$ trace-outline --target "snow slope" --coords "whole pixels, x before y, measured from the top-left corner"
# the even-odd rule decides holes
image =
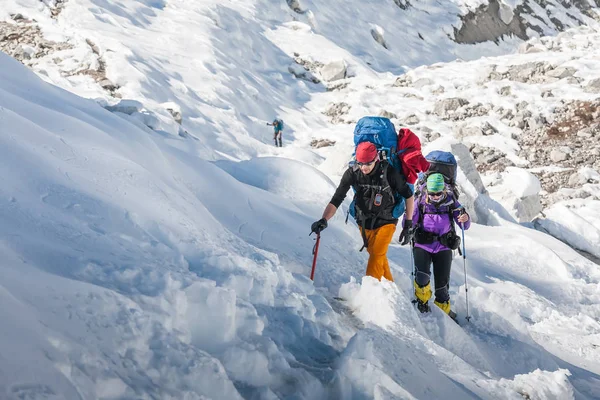
[[[154,0],[111,2],[95,0],[70,0],[64,3],[58,16],[52,19],[50,8],[56,1],[20,0],[1,0],[0,5],[0,20],[17,13],[36,21],[47,39],[67,43],[70,47],[31,62],[32,68],[48,81],[83,96],[111,103],[116,102],[87,72],[104,68],[106,76],[123,99],[139,101],[158,121],[153,123],[161,130],[176,135],[180,131],[166,109],[173,106],[181,111],[185,130],[200,139],[190,151],[210,160],[228,158],[245,159],[274,151],[256,142],[272,143],[263,123],[277,115],[284,119],[288,128],[284,140],[298,139],[323,125],[324,119],[307,118],[304,109],[312,94],[325,91],[323,85],[295,79],[288,69],[296,66],[295,53],[304,60],[323,63],[343,59],[352,70],[367,78],[390,73],[399,74],[412,67],[460,58],[469,59],[509,53],[521,40],[508,37],[496,44],[489,42],[476,45],[460,45],[451,40],[461,16],[483,3],[479,1],[452,0],[442,3],[431,0],[415,2],[405,11],[392,1],[355,2],[350,8],[341,0],[325,2],[299,1],[300,13],[293,11],[287,3],[262,0],[221,2],[215,1]],[[566,12],[564,6],[551,0],[553,13],[559,17]],[[382,33],[387,49],[374,40],[372,31]],[[591,19],[572,9],[570,13],[589,23]],[[512,8],[519,2],[509,2]]]
[[[597,334],[599,268],[549,236],[509,223],[503,227],[477,226],[467,234],[472,323],[461,329],[437,311],[421,318],[410,305],[410,270],[407,249],[393,246],[390,253],[398,286],[363,278],[363,284],[348,282],[348,276],[362,277],[365,259],[352,226],[341,225],[342,216],[337,216],[323,237],[315,286],[307,279],[311,242],[306,230],[322,202],[293,195],[310,182],[315,197],[326,198],[333,192],[334,183],[309,166],[292,167],[304,180],[293,181],[270,171],[297,162],[280,158],[257,160],[246,168],[220,167],[174,149],[173,138],[140,128],[88,101],[46,84],[2,54],[1,116],[2,120],[2,272],[3,322],[1,391],[8,397],[87,398],[220,398],[349,398],[445,396],[449,398],[519,398],[522,391],[536,398],[593,398],[599,359],[593,343]],[[457,312],[465,315],[461,266],[458,258],[452,283]],[[350,303],[339,305],[331,298],[339,287]],[[355,317],[333,309],[355,308]],[[290,187],[282,192],[278,182],[285,182]]]
[[[348,120],[395,105],[391,112],[414,112],[444,137],[427,145],[434,149],[455,140],[451,125],[422,111],[433,108],[437,94],[392,85],[396,77],[382,72],[393,60],[376,54],[382,65],[369,70],[360,39],[332,32],[328,40],[305,29],[296,32],[321,45],[353,54],[348,59],[363,69],[346,90],[329,92],[294,79],[285,72],[298,37],[287,31],[301,25],[258,22],[266,3],[235,3],[215,8],[210,1],[192,5],[187,2],[68,3],[55,23],[41,4],[20,0],[8,5],[22,7],[48,23],[47,30],[81,42],[93,32],[126,99],[138,100],[161,122],[152,130],[131,115],[109,112],[93,101],[48,84],[4,54],[0,54],[1,221],[0,246],[0,398],[91,399],[371,399],[420,398],[595,399],[599,393],[600,267],[555,238],[510,221],[505,209],[480,210],[493,226],[475,224],[466,234],[466,260],[455,258],[451,286],[453,306],[463,320],[467,312],[464,267],[468,274],[470,323],[459,327],[435,308],[431,315],[419,315],[411,304],[411,261],[408,249],[393,244],[389,252],[396,284],[362,278],[366,261],[355,226],[338,213],[322,236],[315,282],[308,280],[313,240],[308,234],[310,223],[319,217],[351,152],[351,124],[330,125],[321,113],[331,102],[346,101],[352,106]],[[471,70],[486,71],[491,63],[508,65],[549,56],[540,54],[476,61],[467,65],[459,62],[410,70],[414,83],[422,76],[446,88],[448,98],[464,90],[470,98],[502,102],[492,89],[470,88]],[[106,96],[85,76],[64,77],[48,65],[43,79],[92,98]],[[291,129],[283,149],[268,148],[270,133],[264,125],[281,104],[279,113]],[[181,107],[189,137],[182,136],[162,105],[176,101]],[[339,144],[313,152],[307,142],[324,134]],[[189,43],[180,41],[182,19],[194,30]],[[557,82],[556,89],[579,98],[587,93]],[[511,141],[498,134],[493,145],[517,152]],[[474,196],[465,170],[460,173],[466,197]],[[255,52],[240,52],[232,43],[244,39]],[[559,63],[586,51],[552,55]],[[576,236],[586,243],[596,240],[584,229]],[[75,50],[65,53],[62,61],[76,64]],[[273,17],[278,21],[289,12],[284,3]],[[220,33],[206,32],[208,14]],[[361,4],[355,15],[367,15],[369,4]],[[423,99],[403,100],[406,93],[422,94]],[[584,57],[579,64],[593,70],[593,61]],[[324,15],[311,3],[314,18]],[[392,9],[379,18],[392,18]],[[527,96],[527,86],[516,96]],[[199,63],[190,69],[189,58]],[[155,51],[161,39],[165,48]]]

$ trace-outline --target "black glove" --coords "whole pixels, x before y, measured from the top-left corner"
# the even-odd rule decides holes
[[[311,226],[311,232],[314,233],[318,234],[322,231],[328,226],[327,221],[325,218],[321,218],[320,220],[314,222]]]
[[[403,226],[403,228],[399,237],[399,241],[402,246],[406,245],[406,244],[410,243],[413,238],[414,234],[414,230],[411,228],[413,227],[412,220],[405,220]]]

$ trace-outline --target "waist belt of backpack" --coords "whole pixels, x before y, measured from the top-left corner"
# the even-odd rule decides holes
[[[430,244],[434,242],[439,240],[439,236],[437,235],[432,234],[434,233],[424,231],[421,227],[420,227],[415,230],[415,232],[414,239],[416,243],[421,244]]]
[[[436,241],[452,250],[458,249],[460,255],[462,256],[462,253],[460,249],[460,239],[453,230],[451,230],[442,235],[436,235],[430,232],[425,231],[420,227],[415,230],[414,240],[416,244],[432,244]],[[454,240],[454,244],[450,244],[450,240]]]
[[[430,244],[435,241],[439,241],[443,245],[453,250],[458,248],[459,255],[463,256],[460,247],[460,238],[458,237],[459,243],[458,241],[459,247],[452,248],[455,246],[448,246],[450,236],[457,236],[454,220],[453,212],[457,210],[448,206],[448,210],[444,212],[436,212],[432,213],[430,212],[427,214],[446,214],[448,215],[451,227],[450,231],[443,235],[435,235],[429,232],[425,232],[422,228],[423,221],[425,213],[425,208],[421,203],[419,206],[420,215],[419,216],[418,227],[415,232],[415,242],[421,244]]]
[[[423,244],[430,244],[437,241],[446,246],[448,242],[448,238],[456,234],[451,230],[442,235],[436,235],[430,232],[425,231],[420,227],[415,230],[414,238],[416,243]]]

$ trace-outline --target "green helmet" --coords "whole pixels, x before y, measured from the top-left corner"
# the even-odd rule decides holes
[[[439,173],[432,173],[434,174],[429,175],[427,179],[427,191],[430,192],[434,193],[441,192],[445,189],[445,181],[443,175]]]

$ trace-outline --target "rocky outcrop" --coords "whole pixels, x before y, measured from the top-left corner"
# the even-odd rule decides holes
[[[583,166],[600,171],[600,100],[594,102],[584,101],[563,102],[563,106],[555,109],[552,122],[548,122],[543,115],[533,115],[527,102],[517,103],[516,111],[494,108],[495,112],[503,115],[503,121],[509,125],[520,128],[522,133],[514,137],[518,142],[520,150],[518,156],[528,161],[528,168],[532,169],[539,180],[542,188],[541,205],[546,206],[564,198],[565,194],[560,189],[574,189],[573,196],[581,196],[586,194],[579,190],[580,180],[575,177],[573,171]],[[480,172],[502,172],[514,165],[500,150],[473,143],[469,148]],[[457,128],[457,137],[485,136],[487,123],[482,126],[467,123]],[[487,131],[491,133],[495,128],[490,125]],[[525,205],[528,210],[534,209]],[[538,200],[533,198],[533,204]]]
[[[45,39],[39,27],[35,22],[24,17],[20,13],[12,16],[14,23],[0,22],[0,50],[13,57],[22,63],[29,66],[33,63],[33,60],[45,57],[54,52],[72,48],[70,44],[62,42],[56,42]]]
[[[600,170],[600,100],[593,102],[585,101],[563,102],[563,106],[556,109],[553,122],[531,129],[525,128],[519,142],[521,149],[520,156],[528,160],[531,168],[536,168],[540,171],[535,173],[540,180],[542,187],[547,194],[542,197],[542,205],[548,205],[564,198],[566,194],[560,189],[573,189],[576,197],[580,183],[578,179],[573,178],[573,171],[585,167]],[[548,166],[554,167],[554,169],[544,168]]]
[[[515,65],[508,68],[508,70],[502,72],[498,72],[495,65],[489,75],[489,80],[502,80],[506,79],[512,81],[524,83],[545,83],[554,82],[573,75],[576,71],[572,68],[563,67],[555,68],[548,62],[531,62],[527,63]]]
[[[0,49],[32,69],[41,59],[53,57],[53,53],[74,48],[71,43],[50,41],[44,38],[43,34],[36,21],[28,19],[20,14],[12,15],[13,22],[0,22]],[[121,97],[117,92],[119,86],[108,79],[106,75],[106,65],[98,46],[86,38],[86,43],[93,55],[92,60],[74,67],[71,63],[62,64],[63,60],[57,56],[51,59],[64,76],[85,75],[89,76],[114,97]],[[59,12],[64,2],[57,2],[49,9]]]
[[[482,4],[476,9],[461,17],[462,25],[458,28],[454,27],[454,39],[457,43],[466,44],[474,44],[489,41],[497,43],[505,37],[513,36],[525,40],[530,38],[528,31],[537,32],[541,37],[551,32],[561,32],[569,28],[586,24],[585,17],[597,18],[593,11],[593,6],[590,1],[583,0],[565,1],[525,0],[514,9],[500,0],[489,0],[488,4]],[[533,44],[523,52],[531,52],[540,51]],[[553,16],[559,13],[565,17],[560,19]],[[596,7],[600,7],[600,2],[596,1]]]
[[[510,7],[500,3],[498,0],[490,0],[489,4],[482,5],[477,9],[462,17],[462,25],[460,29],[454,28],[454,39],[457,43],[468,44],[474,44],[489,41],[498,42],[503,36],[516,36],[523,40],[527,40],[526,26],[517,14],[516,16]]]

